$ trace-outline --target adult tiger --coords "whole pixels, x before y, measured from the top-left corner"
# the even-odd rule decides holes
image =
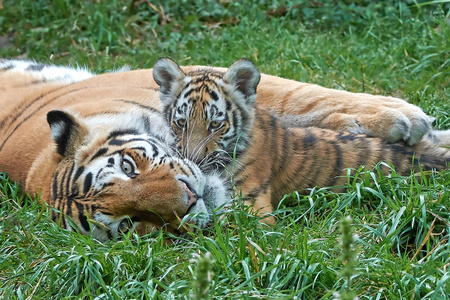
[[[81,233],[91,233],[100,240],[106,240],[130,230],[143,234],[162,228],[173,233],[183,232],[183,228],[179,228],[181,218],[188,214],[204,215],[192,220],[201,227],[205,226],[214,208],[209,204],[220,205],[230,199],[227,188],[215,174],[204,175],[195,164],[179,156],[174,150],[175,140],[171,130],[159,112],[148,105],[148,98],[157,98],[156,91],[139,84],[115,84],[100,76],[94,78],[89,72],[67,68],[41,65],[30,62],[16,61],[0,61],[0,80],[1,84],[0,113],[0,171],[5,171],[29,193],[40,193],[42,199],[54,207],[53,214],[55,221],[61,218],[63,228],[73,229],[65,216],[71,217]],[[59,217],[56,210],[64,213]]]
[[[378,138],[372,138],[347,132],[338,132],[314,127],[302,128],[286,128],[279,119],[255,103],[257,96],[256,90],[260,79],[260,72],[250,60],[237,60],[225,73],[209,68],[201,68],[185,73],[169,58],[161,58],[154,64],[154,78],[160,86],[160,97],[164,107],[163,111],[179,139],[179,147],[193,160],[205,169],[219,168],[223,165],[229,167],[235,184],[255,207],[253,208],[263,214],[270,214],[285,194],[296,190],[301,191],[316,186],[343,186],[346,182],[345,169],[357,168],[361,165],[369,166],[382,160],[391,162],[398,173],[409,174],[412,162],[416,168],[419,162],[426,169],[442,169],[450,159],[450,150],[435,145],[450,141],[450,131],[431,131],[413,147],[400,144],[390,144]],[[271,223],[275,220],[269,217],[266,222]]]

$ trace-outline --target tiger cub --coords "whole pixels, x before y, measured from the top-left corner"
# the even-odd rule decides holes
[[[301,191],[316,186],[338,186],[346,184],[345,168],[357,168],[361,165],[369,166],[382,160],[391,162],[397,171],[402,174],[409,174],[412,165],[420,164],[427,169],[443,169],[450,158],[449,150],[437,147],[428,140],[423,138],[415,147],[407,147],[401,144],[390,144],[379,139],[345,132],[339,132],[311,127],[307,128],[285,128],[277,118],[258,106],[255,102],[257,95],[256,91],[260,78],[260,74],[257,68],[251,61],[243,59],[236,61],[225,73],[209,68],[200,68],[185,74],[175,62],[167,58],[161,58],[154,65],[153,76],[160,89],[159,95],[163,105],[163,112],[179,139],[178,144],[181,150],[190,159],[196,162],[204,171],[225,166],[231,171],[236,187],[242,190],[248,204],[252,204],[255,211],[262,215],[270,215],[284,195],[295,190]],[[274,218],[269,216],[262,221],[273,224]]]

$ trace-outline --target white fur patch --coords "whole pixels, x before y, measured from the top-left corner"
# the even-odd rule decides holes
[[[63,121],[59,121],[52,124],[51,125],[51,135],[52,139],[56,141],[57,140],[63,135],[64,135],[67,128],[66,129],[66,125]]]
[[[17,71],[28,73],[35,75],[39,75],[41,80],[46,81],[53,81],[51,82],[59,81],[71,83],[77,82],[96,76],[85,68],[79,67],[74,68],[59,66],[48,64],[43,64],[39,63],[29,60],[0,60],[0,69],[12,70]]]

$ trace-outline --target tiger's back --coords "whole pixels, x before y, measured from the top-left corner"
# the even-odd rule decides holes
[[[9,61],[5,61],[2,65],[0,60],[0,79],[2,83],[1,89],[0,104],[2,108],[0,112],[0,170],[7,170],[12,179],[18,181],[24,186],[27,172],[38,154],[34,149],[44,149],[53,142],[50,136],[50,129],[47,125],[45,112],[57,109],[62,109],[75,112],[81,116],[123,112],[137,107],[136,103],[147,109],[156,110],[159,106],[158,102],[149,100],[157,98],[155,89],[144,86],[137,88],[127,80],[127,76],[122,77],[120,73],[106,74],[95,76],[83,70],[81,76],[70,76],[74,69],[52,66],[54,75],[47,75],[38,69],[39,64],[33,69],[9,67]],[[145,79],[148,72],[136,71],[141,72],[138,76]],[[20,162],[20,167],[16,165]]]

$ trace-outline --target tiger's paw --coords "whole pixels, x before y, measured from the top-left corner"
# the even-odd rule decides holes
[[[379,136],[390,142],[404,141],[409,145],[413,145],[419,142],[423,136],[432,130],[432,123],[435,119],[432,117],[427,115],[421,111],[420,112],[406,115],[400,111],[392,110],[388,110],[382,114],[377,122],[373,125],[369,124],[369,131],[372,127],[374,136]],[[380,128],[379,133],[376,127]]]
[[[395,142],[404,141],[409,145],[413,145],[419,142],[423,136],[432,130],[432,124],[435,118],[427,115],[419,107],[397,98],[381,96],[372,96],[371,102],[365,104],[372,107],[365,107],[367,113],[359,118],[360,124],[365,130],[365,133],[369,135],[379,137],[389,142]]]
[[[392,108],[380,106],[376,112],[370,114],[366,112],[361,112],[357,114],[339,113],[333,113],[323,120],[319,127],[329,128],[338,131],[348,131],[357,134],[365,134],[372,137],[377,137],[389,142],[397,142],[404,141],[409,145],[413,145],[419,142],[423,136],[432,130],[432,124],[434,118],[425,114],[420,108],[416,107],[412,110],[404,111],[398,108]]]
[[[403,141],[409,145],[413,145],[420,141],[422,137],[431,130],[434,118],[425,114],[421,108],[402,99],[388,96],[373,95],[362,93],[353,93],[345,91],[325,88],[311,84],[301,84],[297,83],[281,97],[280,101],[274,102],[269,100],[274,95],[269,93],[269,88],[261,89],[261,96],[258,102],[280,117],[281,122],[286,126],[291,128],[298,127],[317,127],[339,131],[347,131],[357,134],[362,134],[383,139],[390,142],[396,142]]]
[[[403,138],[403,140],[405,140],[407,144],[412,145],[410,146],[417,144],[423,137],[425,135],[432,130],[432,124],[435,119],[435,118],[424,114],[423,117],[421,117],[413,119],[411,124],[410,131],[410,135],[407,139]]]

